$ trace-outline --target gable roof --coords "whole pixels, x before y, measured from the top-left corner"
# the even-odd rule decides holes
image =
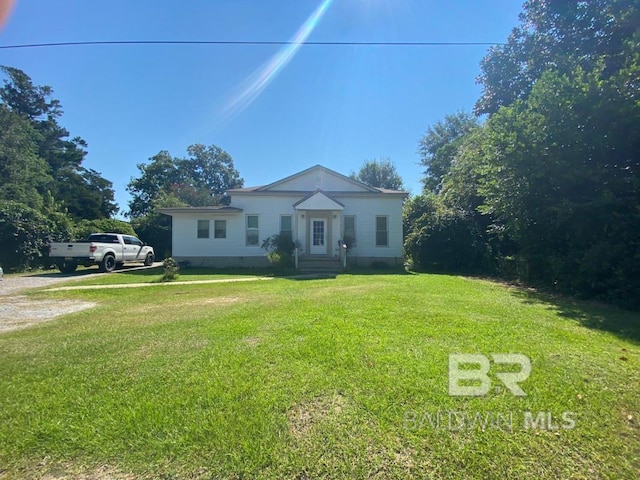
[[[316,165],[289,176],[266,185],[253,187],[232,189],[228,190],[229,194],[239,193],[264,192],[316,192],[320,190],[331,192],[337,192],[391,194],[407,194],[403,192],[373,187],[352,178],[346,176],[320,165]]]
[[[295,209],[312,210],[343,210],[344,205],[322,191],[320,190],[312,193],[293,205]]]

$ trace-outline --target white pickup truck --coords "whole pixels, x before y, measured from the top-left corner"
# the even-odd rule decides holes
[[[143,262],[147,266],[153,263],[155,254],[153,248],[147,245],[134,236],[112,233],[93,233],[85,241],[66,243],[51,243],[50,248],[50,258],[54,259],[58,267],[62,272],[69,273],[75,271],[78,265],[88,266],[97,264],[102,272],[111,272],[126,262]]]

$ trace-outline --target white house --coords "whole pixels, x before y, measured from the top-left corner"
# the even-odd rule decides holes
[[[268,264],[261,242],[275,234],[289,234],[297,244],[296,261],[301,270],[325,266],[329,269],[339,269],[343,264],[367,267],[374,262],[383,262],[390,265],[402,265],[402,207],[406,192],[371,187],[322,166],[315,166],[264,186],[228,190],[231,200],[229,206],[165,208],[159,212],[172,216],[173,256],[179,262],[187,261],[193,266],[262,266]]]

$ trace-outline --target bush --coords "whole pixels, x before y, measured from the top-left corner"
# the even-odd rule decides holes
[[[275,234],[263,241],[261,248],[267,251],[266,255],[271,265],[278,269],[285,269],[293,266],[293,253],[296,246],[294,241],[287,235],[283,235]]]
[[[22,271],[27,269],[48,266],[48,247],[51,242],[66,240],[70,235],[70,220],[65,214],[55,214],[48,218],[36,210],[17,202],[10,202],[0,204],[0,263],[6,271]]]
[[[164,259],[163,265],[164,269],[164,273],[162,279],[163,282],[172,281],[178,278],[178,274],[179,268],[178,263],[171,257]]]
[[[407,235],[404,246],[406,256],[411,259],[415,267],[422,270],[456,272],[474,272],[485,271],[488,265],[489,249],[480,230],[473,220],[462,212],[451,209],[440,209],[433,215],[424,215],[412,228]]]

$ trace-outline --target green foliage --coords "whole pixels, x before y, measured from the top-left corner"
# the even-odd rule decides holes
[[[2,208],[2,260],[7,268],[23,269],[48,265],[48,242],[55,240],[69,240],[73,235],[73,220],[106,218],[117,212],[112,184],[97,172],[83,167],[82,162],[86,154],[86,143],[79,137],[69,139],[69,132],[59,125],[58,120],[62,113],[60,102],[52,98],[53,90],[47,86],[35,86],[28,75],[18,69],[10,67],[0,67],[5,76],[3,85],[0,89],[0,204]]]
[[[36,209],[42,209],[44,201],[43,197],[53,181],[46,161],[39,157],[37,141],[39,134],[33,127],[28,119],[12,111],[5,104],[0,104],[0,200],[10,200],[22,203]]]
[[[167,257],[163,262],[164,272],[162,278],[162,282],[172,281],[178,278],[179,267],[177,262],[171,257]]]
[[[5,271],[21,271],[31,267],[44,266],[49,242],[55,240],[56,233],[60,235],[52,221],[36,210],[23,204],[9,201],[0,203],[0,246],[0,263]]]
[[[261,248],[267,251],[266,255],[271,265],[277,268],[287,268],[293,266],[293,254],[295,247],[295,243],[289,235],[274,234],[266,239],[262,243]]]
[[[485,238],[471,217],[461,210],[448,208],[441,204],[438,198],[432,195],[413,197],[405,206],[404,221],[406,235],[404,246],[406,256],[410,259],[414,269],[430,271],[459,272],[477,272],[486,271],[490,257]]]
[[[147,244],[152,246],[158,257],[163,258],[171,256],[172,250],[172,233],[171,235],[172,220],[170,216],[161,214],[156,211],[153,211],[145,215],[138,217],[132,219],[131,223],[132,227],[138,234],[138,238]]]
[[[121,220],[113,219],[100,219],[96,220],[82,220],[76,225],[75,232],[75,236],[77,240],[85,239],[90,235],[94,233],[117,233],[127,235],[137,236],[137,234],[130,223]]]
[[[157,203],[165,197],[173,197],[184,205],[195,206],[209,206],[221,204],[226,190],[243,186],[243,181],[234,166],[231,155],[214,145],[207,147],[200,144],[188,146],[188,158],[174,158],[168,151],[162,151],[150,159],[150,163],[138,165],[140,176],[131,180],[126,188],[132,195],[129,215],[134,218],[145,215],[153,211]]]
[[[3,86],[0,90],[0,186],[0,199],[14,200],[40,209],[45,195],[51,194],[57,207],[77,220],[109,217],[117,212],[112,184],[97,172],[82,166],[87,146],[86,142],[79,137],[69,138],[71,134],[57,122],[63,112],[59,101],[52,98],[53,90],[48,86],[35,86],[28,75],[18,69],[10,67],[0,67],[1,71],[6,75]]]
[[[425,187],[438,194],[424,219],[415,214],[422,210],[415,205],[408,206],[407,215],[415,220],[408,232],[405,248],[417,264],[438,266],[443,257],[457,258],[460,251],[484,253],[486,271],[586,297],[605,300],[629,307],[640,307],[639,245],[640,217],[640,100],[640,34],[637,27],[640,16],[640,1],[552,2],[532,0],[525,4],[521,25],[514,30],[506,46],[492,48],[482,64],[483,95],[476,106],[476,112],[490,114],[482,126],[465,116],[449,117],[429,130],[420,143],[426,170]],[[468,269],[473,257],[450,267]]]
[[[499,108],[527,98],[536,82],[547,71],[554,71],[560,75],[569,74],[577,69],[589,72],[601,68],[605,80],[637,62],[638,46],[638,26],[640,22],[640,2],[636,0],[545,1],[541,0],[529,0],[524,5],[520,24],[513,29],[506,45],[493,47],[481,63],[481,73],[478,78],[484,89],[475,109],[477,114],[494,114]]]
[[[468,113],[461,112],[451,115],[447,115],[443,121],[437,122],[434,126],[430,126],[425,134],[419,142],[420,162],[425,169],[423,181],[425,189],[432,192],[438,192],[442,187],[442,182],[450,170],[463,141],[474,129],[478,128],[478,121]]]
[[[398,173],[394,165],[389,158],[382,158],[379,160],[369,160],[365,161],[357,173],[351,171],[350,177],[361,182],[374,187],[395,190],[403,190],[403,181],[401,177]]]

